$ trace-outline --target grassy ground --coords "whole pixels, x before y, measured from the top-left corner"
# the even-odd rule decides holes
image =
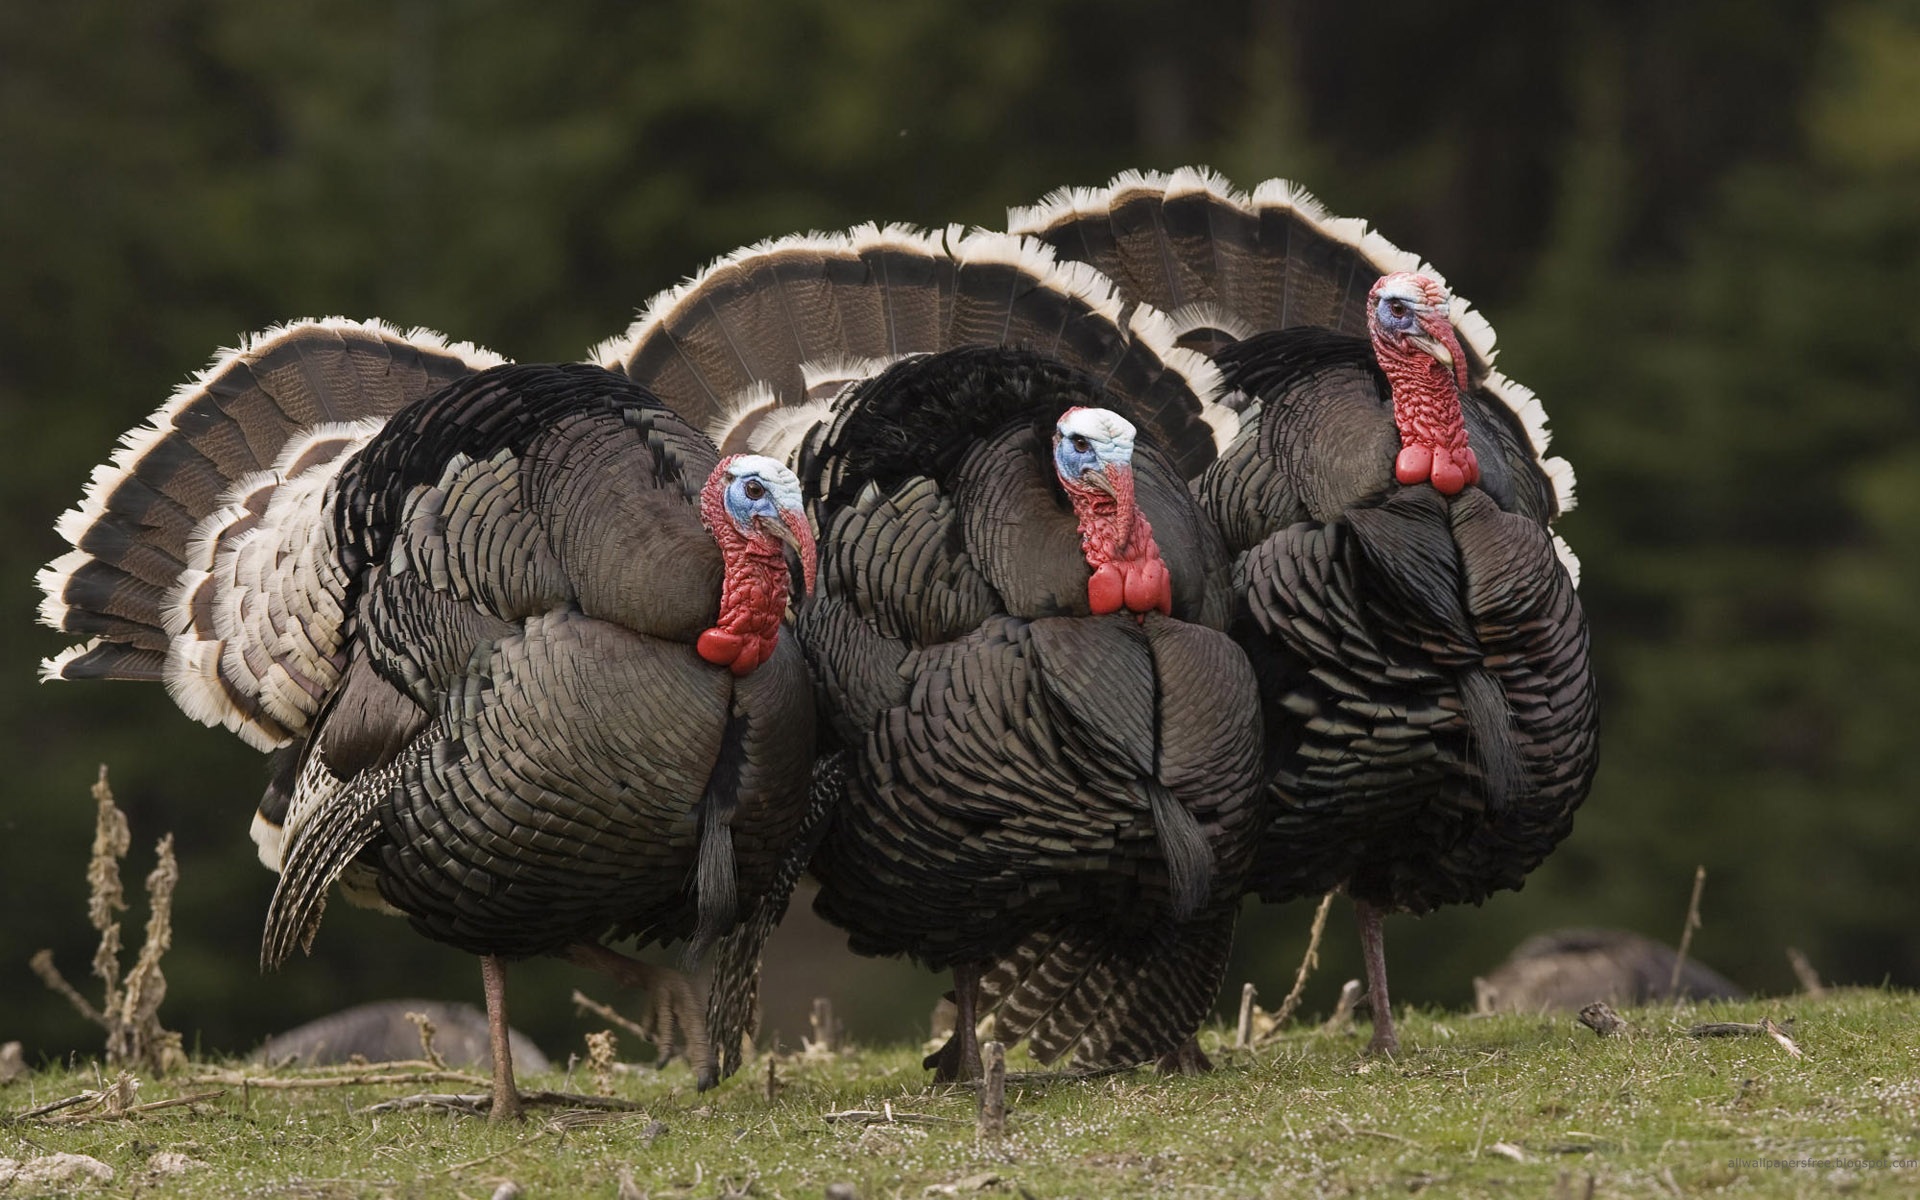
[[[113,1181],[89,1186],[97,1195],[490,1197],[509,1180],[530,1196],[821,1197],[837,1182],[864,1198],[938,1195],[1019,1196],[1567,1195],[1600,1195],[1910,1195],[1920,1191],[1920,996],[1851,990],[1829,996],[1625,1012],[1633,1032],[1602,1040],[1570,1019],[1410,1014],[1398,1062],[1363,1060],[1360,1033],[1287,1032],[1256,1053],[1217,1052],[1211,1076],[1163,1079],[1149,1073],[1009,1086],[1009,1132],[997,1145],[977,1141],[972,1094],[928,1087],[917,1049],[867,1050],[831,1058],[792,1056],[778,1060],[779,1095],[767,1101],[764,1057],[712,1094],[697,1096],[683,1067],[614,1076],[612,1090],[646,1111],[612,1117],[540,1109],[513,1128],[427,1110],[366,1114],[373,1102],[449,1084],[286,1091],[247,1086],[197,1104],[69,1125],[43,1118],[0,1123],[0,1158],[26,1160],[59,1151],[90,1155],[114,1168]],[[41,1072],[0,1091],[0,1109],[13,1114],[97,1085],[92,1070]],[[1792,1018],[1799,1059],[1766,1035],[1699,1040],[1684,1033],[1696,1021],[1756,1021]],[[214,1090],[187,1074],[143,1083],[140,1103]],[[522,1080],[524,1087],[562,1088],[559,1074]],[[182,1173],[164,1173],[167,1153],[193,1160]],[[0,1191],[9,1200],[36,1192],[17,1183]],[[568,1086],[593,1089],[583,1069]],[[874,1117],[827,1119],[854,1109]]]

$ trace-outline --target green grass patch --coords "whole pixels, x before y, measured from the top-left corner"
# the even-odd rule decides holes
[[[23,1161],[58,1152],[91,1155],[114,1169],[113,1181],[85,1186],[94,1195],[488,1197],[509,1180],[530,1196],[620,1196],[623,1172],[633,1180],[627,1197],[820,1197],[837,1182],[864,1198],[956,1195],[1045,1197],[1583,1194],[1620,1195],[1910,1195],[1920,1191],[1920,996],[1858,989],[1816,1000],[1804,997],[1624,1012],[1632,1032],[1602,1040],[1567,1016],[1534,1017],[1409,1013],[1397,1062],[1363,1059],[1360,1032],[1289,1031],[1254,1053],[1225,1050],[1219,1030],[1202,1037],[1218,1068],[1206,1077],[1160,1078],[1148,1070],[1093,1079],[1011,1083],[1008,1134],[996,1144],[977,1140],[972,1092],[928,1086],[918,1048],[863,1049],[833,1057],[779,1057],[777,1097],[767,1100],[764,1056],[714,1092],[698,1096],[684,1067],[615,1075],[611,1090],[645,1112],[593,1118],[544,1108],[511,1128],[435,1111],[364,1112],[368,1105],[413,1091],[450,1090],[447,1084],[286,1091],[233,1087],[208,1102],[68,1125],[46,1118],[0,1123],[0,1157]],[[0,1107],[13,1114],[99,1085],[92,1068],[40,1070],[0,1092]],[[1757,1021],[1790,1019],[1801,1059],[1767,1036],[1699,1039],[1685,1031],[1701,1021]],[[146,1103],[212,1090],[188,1079],[223,1062],[143,1083],[136,1100]],[[522,1079],[523,1088],[591,1090],[586,1069]],[[162,1173],[163,1153],[193,1160],[183,1173]],[[0,1196],[38,1194],[18,1182]],[[852,1109],[877,1117],[828,1119]]]

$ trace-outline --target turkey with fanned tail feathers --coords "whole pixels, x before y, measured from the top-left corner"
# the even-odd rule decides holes
[[[1228,555],[1184,483],[1211,462],[1237,422],[1212,400],[1216,376],[1202,358],[1174,348],[1157,313],[1124,314],[1106,282],[1016,238],[867,227],[845,235],[796,237],[743,250],[651,305],[629,333],[597,351],[602,364],[641,376],[724,447],[767,454],[795,466],[821,537],[821,588],[801,612],[800,633],[846,762],[847,792],[815,858],[819,909],[863,954],[905,954],[955,975],[957,1035],[930,1063],[941,1079],[977,1075],[975,985],[988,974],[999,1033],[1049,1061],[1069,1053],[1091,1064],[1177,1057],[1209,1010],[1224,970],[1237,902],[1262,823],[1259,697],[1243,655],[1224,632],[1231,605]]]
[[[1375,1021],[1374,1050],[1395,1049],[1380,924],[1383,913],[1482,901],[1494,890],[1517,887],[1568,833],[1596,769],[1597,714],[1585,619],[1576,594],[1578,562],[1548,524],[1572,505],[1572,469],[1550,456],[1543,409],[1529,391],[1492,370],[1493,331],[1430,270],[1357,221],[1331,218],[1306,193],[1275,179],[1246,196],[1207,171],[1186,169],[1169,176],[1125,174],[1103,189],[1065,190],[1010,214],[1010,227],[1108,275],[1127,299],[1167,310],[1181,344],[1207,353],[1225,376],[1224,402],[1241,416],[1237,436],[1197,478],[1198,494],[1235,555],[1236,632],[1259,676],[1266,712],[1272,816],[1250,887],[1271,901],[1343,887],[1357,904]]]
[[[268,966],[312,940],[330,889],[402,913],[425,935],[480,955],[495,1037],[505,1038],[501,960],[554,953],[653,988],[682,1029],[703,1087],[717,1072],[685,979],[604,948],[604,934],[720,946],[729,962],[758,961],[728,940],[764,937],[765,911],[808,810],[805,779],[814,754],[812,689],[796,639],[781,634],[795,550],[810,587],[816,562],[797,483],[788,468],[757,455],[725,456],[635,381],[587,364],[510,366],[488,352],[374,324],[327,320],[272,330],[220,358],[134,433],[59,526],[75,549],[41,572],[44,621],[90,639],[46,664],[49,677],[162,679],[185,712],[274,753],[277,769],[254,822],[262,860],[280,872],[261,953]],[[727,994],[753,982],[716,978],[712,1000],[725,1069],[739,1061]],[[495,1053],[494,1116],[518,1112],[508,1055]]]

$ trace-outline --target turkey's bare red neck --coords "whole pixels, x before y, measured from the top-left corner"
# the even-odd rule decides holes
[[[728,667],[737,676],[744,676],[768,660],[775,651],[787,603],[791,578],[782,543],[767,534],[743,535],[726,509],[722,475],[718,471],[703,489],[701,503],[702,518],[722,550],[723,578],[718,621],[699,636],[695,648],[702,658],[715,665]]]
[[[1388,334],[1375,333],[1373,343],[1376,357],[1390,384],[1394,419],[1403,443],[1394,468],[1397,481],[1406,486],[1430,481],[1442,495],[1454,495],[1480,478],[1476,456],[1470,446],[1460,396],[1462,370],[1457,370],[1417,347],[1398,341]],[[1447,336],[1457,364],[1465,363],[1449,329]]]
[[[1105,472],[1112,494],[1078,480],[1060,479],[1078,517],[1084,555],[1093,574],[1088,583],[1089,606],[1096,615],[1124,610],[1140,614],[1154,611],[1171,613],[1171,577],[1163,562],[1149,522],[1136,503],[1132,467],[1111,466]]]

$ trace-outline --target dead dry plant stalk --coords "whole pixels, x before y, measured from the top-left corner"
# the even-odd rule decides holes
[[[1274,1016],[1275,1027],[1283,1026],[1300,1004],[1308,978],[1318,966],[1318,952],[1327,919],[1335,894],[1331,890],[1322,899],[1318,907],[1311,927],[1309,944],[1298,969],[1291,989]]]
[[[1818,973],[1804,953],[1794,947],[1787,947],[1786,955],[1803,992],[1815,998],[1825,997],[1827,990],[1821,981]]]
[[[1000,1041],[990,1041],[982,1047],[984,1070],[978,1097],[976,1136],[981,1141],[996,1141],[1005,1136],[1007,1115],[1005,1047]]]
[[[179,874],[171,833],[162,838],[156,848],[156,865],[145,881],[150,906],[144,942],[134,964],[122,979],[120,971],[121,931],[117,914],[127,909],[119,865],[131,846],[131,835],[126,817],[113,801],[104,764],[91,791],[97,805],[96,831],[87,873],[89,885],[89,921],[100,934],[92,971],[103,983],[103,1003],[96,1009],[59,973],[50,950],[43,949],[30,960],[30,966],[50,989],[67,999],[82,1015],[107,1031],[106,1062],[111,1067],[139,1065],[161,1074],[185,1063],[179,1035],[163,1029],[157,1014],[167,992],[160,961],[171,945],[171,905]]]
[[[1259,1042],[1277,1036],[1300,1005],[1308,979],[1319,964],[1318,953],[1327,920],[1336,892],[1330,891],[1322,897],[1311,925],[1309,943],[1298,968],[1291,989],[1278,1009],[1273,1013],[1265,1034],[1255,1041]]]
[[[660,1045],[659,1033],[629,1019],[610,1007],[593,999],[576,989],[571,996],[577,1012],[588,1012],[609,1021],[650,1045]]]
[[[0,1087],[4,1087],[26,1074],[23,1045],[20,1041],[10,1041],[0,1045]]]
[[[611,1029],[587,1034],[585,1038],[589,1056],[589,1067],[594,1077],[596,1094],[609,1097],[613,1092],[612,1080],[615,1057],[616,1037]]]
[[[1673,996],[1676,1009],[1685,999],[1678,989],[1694,933],[1701,926],[1700,903],[1706,877],[1705,865],[1697,865],[1692,892],[1680,942],[1669,980],[1669,994]]]
[[[406,1019],[415,1025],[419,1036],[423,1059],[431,1064],[437,1069],[444,1069],[446,1065],[444,1059],[436,1049],[434,1043],[438,1029],[427,1013],[410,1011],[405,1014]]]

